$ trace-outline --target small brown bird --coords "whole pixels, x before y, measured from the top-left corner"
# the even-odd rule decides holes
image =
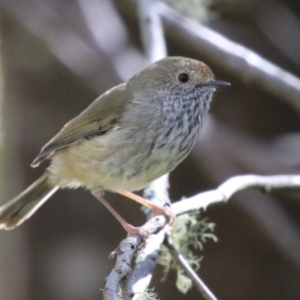
[[[140,190],[162,175],[171,171],[187,156],[194,144],[197,136],[201,129],[216,87],[230,85],[226,82],[215,80],[212,72],[208,66],[196,60],[182,57],[169,57],[154,63],[136,74],[126,83],[121,84],[111,89],[99,97],[83,112],[64,126],[61,131],[46,144],[30,166],[37,167],[46,159],[52,159],[49,167],[41,177],[19,195],[0,208],[0,229],[12,229],[22,223],[34,213],[52,194],[60,188],[74,188],[83,187],[90,190],[101,202],[102,192],[106,190],[116,192],[134,198],[138,197],[126,191]],[[160,209],[153,205],[142,198],[135,200],[154,209]],[[130,231],[125,225],[121,222],[126,230]]]

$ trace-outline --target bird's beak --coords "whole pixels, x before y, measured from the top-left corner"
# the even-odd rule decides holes
[[[224,86],[228,86],[232,85],[228,82],[219,80],[212,80],[207,83],[203,85],[208,86],[219,87]]]

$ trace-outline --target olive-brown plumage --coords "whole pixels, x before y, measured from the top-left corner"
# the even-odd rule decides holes
[[[65,125],[59,133],[43,147],[40,153],[31,165],[35,168],[46,159],[51,159],[50,166],[41,178],[21,194],[0,208],[0,228],[10,229],[20,224],[35,212],[38,207],[45,201],[59,188],[72,188],[83,187],[92,191],[101,190],[117,191],[121,189],[130,191],[142,189],[154,180],[164,174],[173,170],[189,153],[203,124],[216,86],[229,84],[225,82],[214,80],[213,73],[204,63],[192,59],[181,57],[168,57],[153,64],[136,74],[126,83],[118,85],[102,95],[78,116]]]

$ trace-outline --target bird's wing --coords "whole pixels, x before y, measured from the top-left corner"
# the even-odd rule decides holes
[[[57,150],[67,147],[72,144],[86,138],[91,138],[96,135],[102,135],[117,125],[121,117],[125,107],[132,97],[126,88],[126,84],[122,84],[113,88],[102,95],[97,99],[85,110],[78,116],[66,124],[59,133],[52,138],[41,150],[39,154],[31,164],[32,167],[37,167],[46,159],[50,158]]]

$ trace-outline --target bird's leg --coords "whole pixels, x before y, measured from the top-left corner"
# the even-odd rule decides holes
[[[155,216],[161,213],[165,214],[169,220],[169,224],[172,226],[173,226],[175,218],[175,216],[169,206],[160,206],[146,199],[128,191],[124,190],[119,190],[116,192],[126,197],[152,209],[153,213],[154,217]]]
[[[96,197],[96,199],[100,201],[109,211],[117,220],[123,227],[128,234],[129,235],[131,235],[136,233],[142,236],[143,239],[145,239],[149,236],[149,232],[147,232],[141,228],[139,227],[135,227],[128,223],[104,198],[102,194],[102,192],[95,192],[91,193]]]

